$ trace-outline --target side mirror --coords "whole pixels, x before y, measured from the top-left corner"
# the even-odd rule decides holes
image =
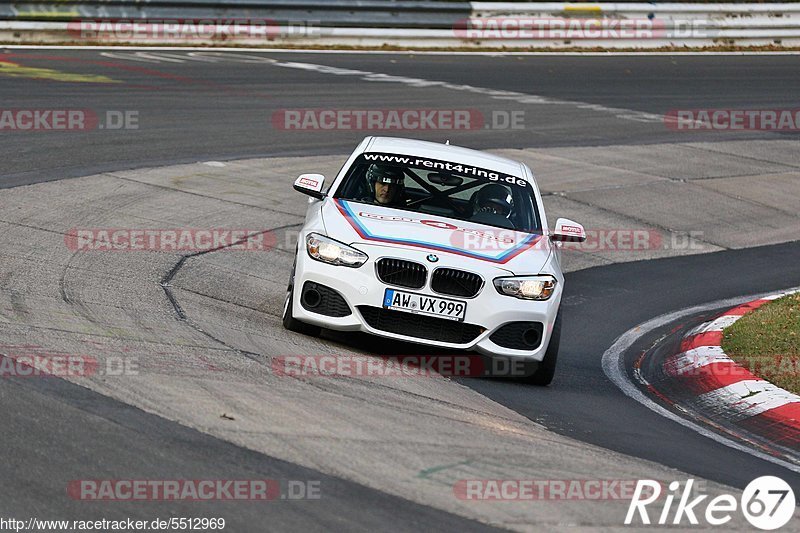
[[[293,188],[297,191],[317,199],[322,199],[326,196],[322,191],[325,178],[322,174],[302,174],[294,182]]]
[[[586,233],[583,226],[571,220],[563,218],[558,218],[556,224],[551,236],[551,240],[557,242],[584,242],[586,239]]]

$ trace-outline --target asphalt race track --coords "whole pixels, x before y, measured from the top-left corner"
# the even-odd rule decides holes
[[[69,149],[59,135],[38,135],[34,145],[24,136],[3,137],[4,148],[13,155],[3,168],[3,186],[35,182],[57,176],[79,176],[106,170],[204,160],[289,155],[348,153],[365,134],[361,131],[340,131],[334,135],[317,132],[286,132],[270,127],[271,114],[277,110],[333,107],[383,109],[388,101],[401,108],[477,108],[486,111],[527,109],[525,128],[509,135],[507,130],[452,131],[451,141],[481,148],[597,145],[662,142],[674,138],[661,121],[619,120],[617,111],[589,109],[588,105],[658,114],[677,108],[790,108],[796,103],[793,89],[800,81],[796,56],[740,56],[708,57],[685,56],[607,57],[533,56],[489,57],[481,56],[266,54],[272,60],[313,64],[530,94],[585,105],[523,105],[467,92],[453,94],[435,87],[410,89],[404,85],[375,81],[364,83],[359,76],[333,76],[304,69],[275,68],[246,54],[214,62],[187,59],[185,52],[161,52],[158,60],[149,52],[108,51],[105,56],[95,52],[5,49],[0,54],[0,61],[18,62],[26,67],[106,76],[115,83],[78,82],[65,87],[52,80],[29,81],[36,73],[3,78],[4,102],[12,95],[16,106],[138,111],[140,129],[109,137],[101,131],[76,132]],[[682,133],[681,140],[717,139],[726,135]],[[420,131],[418,137],[428,140],[442,140],[440,132]],[[752,135],[738,131],[727,138],[743,139]],[[335,103],[325,99],[332,93],[337,95]]]
[[[660,416],[624,395],[603,372],[601,357],[620,335],[653,317],[710,302],[800,286],[800,138],[797,132],[676,132],[665,126],[663,115],[674,109],[795,109],[800,62],[797,55],[655,56],[500,56],[214,52],[192,56],[186,51],[0,49],[0,95],[5,109],[89,109],[98,114],[134,111],[136,129],[43,132],[0,130],[0,355],[27,344],[65,353],[84,353],[91,341],[99,359],[124,352],[138,357],[143,376],[0,379],[5,460],[0,470],[1,516],[50,518],[224,516],[230,530],[463,530],[622,526],[624,503],[465,503],[452,495],[456,479],[695,477],[740,491],[756,476],[778,475],[800,492],[800,466],[792,470],[726,446]],[[700,229],[698,249],[577,255],[567,277],[559,368],[552,387],[537,388],[499,379],[416,380],[382,383],[379,379],[281,380],[268,373],[273,356],[296,353],[388,354],[421,352],[413,346],[384,347],[372,339],[331,334],[312,340],[283,331],[279,315],[291,261],[290,232],[301,224],[306,200],[290,190],[293,177],[316,168],[331,176],[366,131],[284,131],[273,118],[286,109],[389,109],[478,109],[488,121],[522,111],[525,128],[388,132],[528,158],[544,184],[549,217],[565,216],[607,227],[656,227],[669,235]],[[64,495],[71,479],[315,479],[323,486],[321,499],[272,502],[84,502]],[[64,233],[75,227],[198,227],[202,225],[270,228],[279,244],[270,254],[211,253],[182,260],[180,254],[80,254],[64,247]],[[675,323],[643,335],[624,356],[630,363]],[[160,283],[170,272],[169,284],[170,302]],[[669,213],[685,213],[684,220],[669,221]]]

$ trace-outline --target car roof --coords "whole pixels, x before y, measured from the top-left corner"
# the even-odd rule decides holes
[[[453,145],[404,138],[390,137],[373,137],[370,143],[365,146],[364,152],[378,152],[396,154],[409,155],[442,160],[496,171],[529,180],[528,173],[523,170],[524,165],[520,162],[485,152]]]

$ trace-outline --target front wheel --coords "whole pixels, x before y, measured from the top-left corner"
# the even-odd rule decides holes
[[[322,328],[314,325],[302,322],[294,318],[292,313],[293,303],[293,292],[295,267],[293,266],[283,310],[282,321],[284,328],[294,332],[310,336],[319,336]]]
[[[533,374],[522,379],[524,382],[539,386],[546,386],[550,384],[554,377],[559,349],[561,329],[561,316],[559,311],[556,318],[548,347],[544,357]]]

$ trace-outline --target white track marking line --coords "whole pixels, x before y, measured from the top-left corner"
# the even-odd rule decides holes
[[[641,122],[657,123],[665,120],[663,115],[578,101],[565,100],[533,94],[475,86],[464,84],[457,84],[441,81],[393,75],[368,71],[342,68],[303,62],[285,62],[275,61],[274,66],[311,71],[319,73],[346,76],[356,76],[365,81],[374,82],[397,83],[420,88],[436,87],[451,90],[488,96],[493,99],[517,102],[521,104],[548,105],[566,105],[588,110],[611,114],[620,119]]]
[[[376,82],[399,83],[418,88],[436,87],[487,96],[493,99],[511,101],[521,104],[573,106],[580,109],[609,114],[618,119],[644,123],[661,123],[667,119],[664,115],[625,108],[613,107],[579,101],[567,100],[520,92],[488,88],[464,84],[455,84],[442,81],[393,75],[382,73],[301,62],[284,62],[263,57],[263,62],[284,68],[292,68],[326,74],[349,76],[356,76],[365,81]],[[159,53],[151,53],[140,51],[128,56],[112,52],[103,52],[99,55],[116,59],[151,62],[156,62],[163,56],[163,61],[181,63],[185,61],[214,61],[202,54],[203,50],[199,50],[186,55],[184,59],[172,54]],[[179,48],[166,48],[161,51],[188,50]],[[125,48],[127,50],[157,50],[152,48],[141,49]],[[249,49],[233,49],[239,52],[251,50]],[[217,49],[206,49],[212,52]],[[225,59],[222,54],[219,59]]]
[[[721,300],[702,305],[692,307],[659,316],[629,330],[619,337],[609,349],[604,352],[602,359],[602,367],[605,374],[624,394],[660,415],[730,448],[783,467],[796,473],[800,473],[800,466],[748,447],[714,432],[709,429],[669,411],[649,398],[628,379],[624,364],[624,354],[640,337],[657,328],[691,314],[728,306],[732,307],[763,297],[772,292]]]
[[[580,109],[610,114],[619,119],[647,123],[660,123],[666,119],[663,115],[624,108],[612,107],[580,101],[567,100],[526,93],[432,80],[387,74],[383,73],[302,62],[284,61],[258,56],[253,56],[261,59],[257,63],[270,64],[274,66],[340,76],[353,76],[367,82],[395,83],[417,88],[426,88],[435,87],[444,89],[481,95],[497,100],[510,101],[525,105],[547,105],[570,106]],[[174,54],[138,51],[132,54],[113,52],[100,52],[102,56],[115,59],[149,62],[158,62],[161,57],[165,62],[180,63],[187,61],[212,61],[217,58],[224,61],[225,55],[209,52],[194,52],[182,57]],[[231,54],[232,59],[242,60],[242,54]]]

